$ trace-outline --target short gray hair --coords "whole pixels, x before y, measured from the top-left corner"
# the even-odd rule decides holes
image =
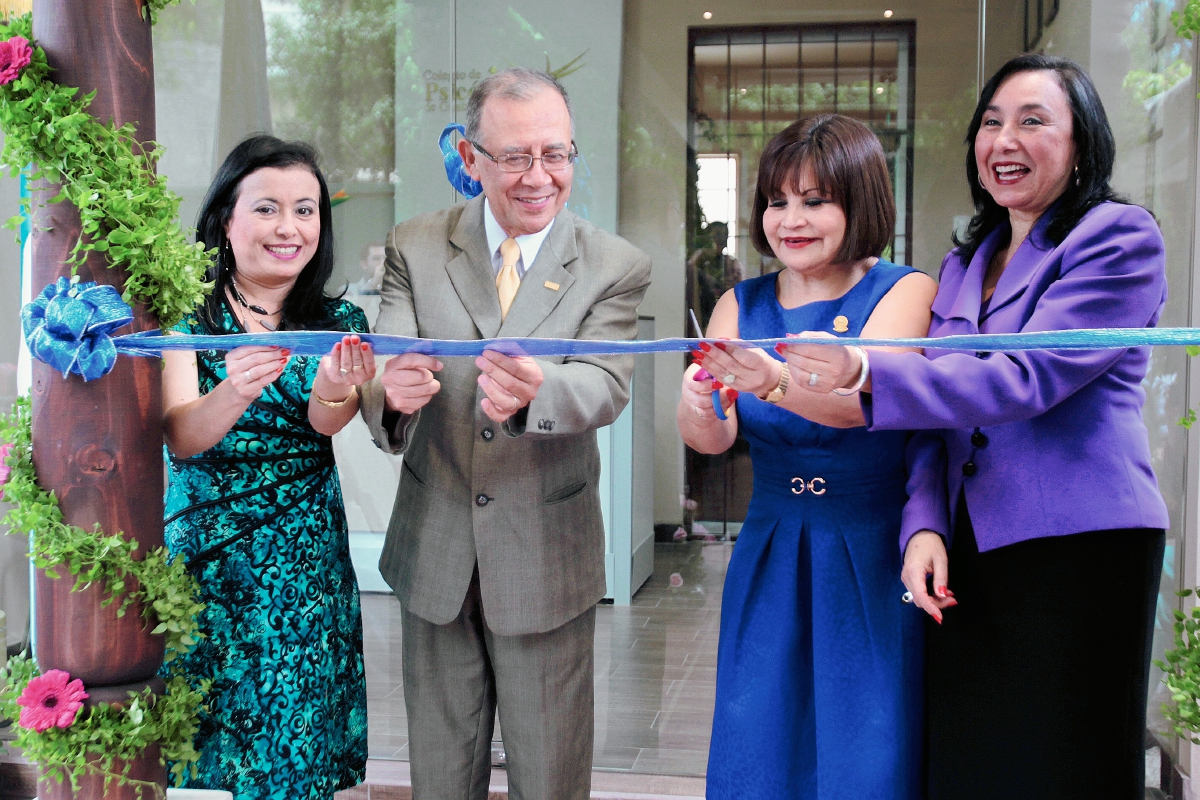
[[[552,75],[544,71],[515,66],[488,76],[473,88],[466,107],[465,128],[465,138],[474,142],[479,142],[482,113],[487,100],[494,96],[516,100],[528,100],[544,89],[554,89],[562,97],[570,118],[572,137],[574,133],[574,118],[569,96],[564,86]]]

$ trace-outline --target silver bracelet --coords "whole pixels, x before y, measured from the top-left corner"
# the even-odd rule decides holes
[[[831,392],[840,396],[849,396],[859,392],[865,384],[869,375],[869,363],[866,351],[857,346],[850,346],[849,348],[857,353],[860,359],[860,371],[858,379],[853,386],[847,389],[835,388]]]

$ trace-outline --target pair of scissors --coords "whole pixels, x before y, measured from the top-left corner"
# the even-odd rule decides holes
[[[720,389],[713,389],[711,396],[711,400],[713,408],[717,418],[724,421],[728,419],[720,400]],[[703,331],[693,310],[689,308],[689,314],[690,320],[697,338],[703,340],[705,337]],[[701,381],[702,380],[711,379],[712,375],[702,367],[693,377],[693,380]]]

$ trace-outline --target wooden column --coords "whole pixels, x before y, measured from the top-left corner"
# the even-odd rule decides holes
[[[89,383],[74,375],[65,378],[47,365],[34,361],[32,397],[34,458],[40,485],[56,493],[67,522],[90,531],[97,523],[105,533],[122,532],[139,543],[140,552],[163,544],[163,480],[160,363],[156,359],[121,357],[111,374]],[[57,83],[98,91],[89,111],[100,120],[135,124],[140,140],[152,140],[155,132],[154,83],[150,25],[141,18],[140,0],[33,0],[34,38],[45,49]],[[115,616],[116,603],[102,609],[100,588],[71,594],[73,578],[52,579],[39,573],[36,588],[37,657],[41,670],[61,669],[82,680],[90,692],[110,686],[120,698],[124,688],[138,689],[153,677],[163,661],[163,637],[150,635],[138,607],[131,607],[122,619]],[[33,230],[31,240],[34,292],[70,273],[63,262],[80,232],[79,212],[67,203],[47,205],[55,187],[34,187]],[[78,270],[82,280],[123,287],[125,271],[109,269],[102,255],[94,253]],[[140,794],[96,787],[82,791],[77,797],[136,797]],[[158,322],[139,305],[131,331],[157,328]],[[59,787],[51,787],[47,796],[70,797]],[[154,780],[165,786],[165,775],[154,765]]]

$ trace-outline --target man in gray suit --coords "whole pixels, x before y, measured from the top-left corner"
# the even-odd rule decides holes
[[[510,797],[516,800],[569,800],[589,797],[592,756],[595,605],[605,593],[603,522],[598,487],[600,463],[595,430],[614,421],[629,400],[631,357],[512,358],[491,350],[475,360],[407,354],[390,359],[376,380],[364,387],[362,412],[377,443],[388,452],[405,454],[402,476],[379,569],[402,603],[404,680],[413,791],[416,800],[486,798],[490,772],[490,744],[495,713],[499,712],[508,759]],[[650,260],[643,252],[565,210],[573,175],[573,123],[566,91],[548,74],[514,68],[491,76],[476,87],[468,103],[465,138],[458,146],[468,171],[483,187],[482,197],[396,225],[386,243],[387,264],[376,332],[429,338],[474,339],[501,336],[628,340],[636,335],[636,310],[649,284]]]

